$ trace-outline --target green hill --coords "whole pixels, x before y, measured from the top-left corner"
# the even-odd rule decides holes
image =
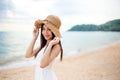
[[[99,25],[89,24],[76,25],[74,26],[70,29],[67,31],[120,31],[120,19],[115,19],[117,20],[114,20],[107,22],[104,24]]]

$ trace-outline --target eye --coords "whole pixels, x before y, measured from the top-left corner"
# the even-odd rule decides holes
[[[51,31],[51,29],[47,29],[50,31]]]

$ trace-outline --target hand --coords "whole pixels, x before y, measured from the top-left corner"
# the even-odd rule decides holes
[[[36,20],[34,24],[34,25],[36,28],[40,28],[40,24],[44,21],[40,20]]]
[[[39,29],[38,28],[34,28],[33,33],[33,37],[37,39],[37,38],[39,34]]]
[[[54,45],[58,44],[60,40],[60,38],[56,37],[52,40],[51,40],[49,44]]]

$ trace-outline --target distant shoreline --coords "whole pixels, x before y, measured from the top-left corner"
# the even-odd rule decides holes
[[[120,32],[114,32],[116,33],[112,32],[108,33],[104,32],[86,32],[88,33],[84,32],[67,32],[63,34],[62,42],[64,51],[64,56],[71,56],[80,54],[84,54],[91,51],[98,50],[101,48],[105,48],[104,47],[115,42],[115,43],[119,41],[120,41],[120,36],[119,38]],[[28,43],[29,45],[29,41],[31,38],[31,36],[32,32],[31,34],[26,32],[21,34],[20,32],[12,32],[8,33],[6,31],[5,33],[1,33],[0,36],[0,41],[1,39],[0,44],[1,44],[0,47],[0,70],[7,69],[15,68],[25,66],[34,65],[34,60],[32,59],[27,59],[24,57],[25,53],[25,48],[27,48]],[[26,36],[21,36],[21,35],[25,35]],[[73,36],[75,37],[70,37]]]
[[[67,31],[120,31],[120,19],[114,19],[116,20],[112,20],[100,25],[90,24],[84,24],[80,25],[78,24],[74,26],[70,29]]]

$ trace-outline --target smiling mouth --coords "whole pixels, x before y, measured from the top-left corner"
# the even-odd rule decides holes
[[[45,35],[45,37],[49,37],[49,35]]]

